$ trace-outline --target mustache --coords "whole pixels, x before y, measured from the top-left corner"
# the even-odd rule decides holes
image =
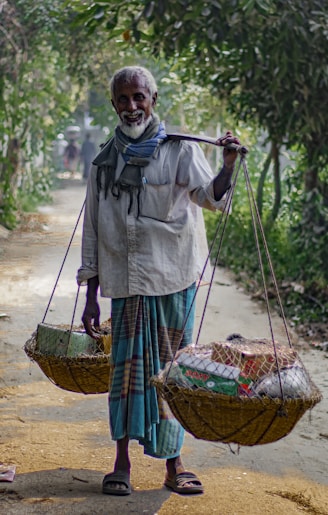
[[[139,109],[133,112],[123,111],[121,113],[121,119],[124,119],[131,116],[137,116],[141,115],[144,116],[144,111]]]

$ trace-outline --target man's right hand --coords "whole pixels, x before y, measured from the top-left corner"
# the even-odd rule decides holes
[[[100,309],[99,305],[97,301],[97,294],[99,283],[98,276],[88,280],[88,284],[87,297],[86,303],[82,317],[82,321],[87,334],[95,339],[100,339]]]

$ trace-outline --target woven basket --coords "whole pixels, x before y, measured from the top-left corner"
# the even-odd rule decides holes
[[[274,442],[288,435],[305,412],[319,402],[322,397],[318,389],[314,386],[311,398],[305,399],[298,398],[285,400],[265,398],[261,399],[227,395],[200,389],[194,390],[176,385],[166,383],[154,376],[152,382],[163,399],[167,401],[172,412],[184,428],[197,439],[250,446]]]
[[[24,349],[28,357],[33,361],[37,363],[42,371],[52,383],[61,388],[68,391],[86,394],[99,394],[108,392],[112,368],[110,360],[110,344],[111,340],[109,320],[101,325],[102,338],[98,341],[92,339],[81,330],[77,328],[67,329],[67,326],[55,326],[47,324],[39,324],[37,329],[25,344]]]

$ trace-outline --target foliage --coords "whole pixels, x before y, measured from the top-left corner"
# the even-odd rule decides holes
[[[40,204],[51,203],[51,193],[53,185],[53,177],[49,174],[45,174],[43,169],[34,168],[32,176],[23,179],[23,183],[17,191],[18,204],[22,213],[29,212],[33,212]]]
[[[308,298],[327,298],[327,292],[324,286],[326,278],[326,237],[328,226],[326,207],[328,203],[328,142],[327,135],[328,113],[328,68],[326,62],[326,50],[328,46],[328,16],[325,0],[247,0],[194,2],[190,0],[131,1],[118,3],[113,0],[94,1],[90,6],[78,0],[69,2],[77,12],[76,22],[81,23],[93,34],[101,25],[113,39],[122,36],[126,43],[144,52],[146,48],[156,56],[164,56],[174,64],[174,70],[184,82],[207,88],[217,100],[223,102],[237,123],[257,125],[267,137],[273,152],[274,168],[269,163],[258,185],[262,216],[280,280],[292,283],[297,279],[302,282],[303,295],[301,304]],[[229,265],[247,269],[250,274],[258,270],[252,249],[250,222],[245,211],[245,195],[236,193],[235,205],[230,236],[226,235],[226,250]],[[293,172],[283,166],[282,149],[300,153],[304,159]],[[288,301],[295,310],[300,294],[291,288]],[[252,181],[260,180],[260,167],[266,165],[264,156],[253,173]],[[240,248],[242,259],[237,258],[236,248]]]
[[[24,196],[24,187],[34,178],[39,181],[50,181],[42,175],[48,175],[47,160],[48,148],[55,135],[56,124],[60,118],[66,115],[72,103],[71,88],[65,69],[65,60],[58,47],[54,48],[57,21],[48,16],[48,12],[54,4],[53,2],[36,2],[18,0],[14,3],[9,1],[2,2],[2,16],[0,26],[0,58],[3,71],[0,82],[0,147],[2,151],[2,157],[0,161],[0,178],[1,182],[0,201],[0,222],[10,228],[15,226],[20,208],[20,201]],[[36,183],[33,188],[26,191],[26,196],[33,194],[39,189]]]
[[[56,133],[87,110],[97,124],[112,131],[116,118],[109,101],[108,79],[117,67],[137,62],[152,69],[161,90],[157,110],[170,128],[194,132],[204,131],[214,136],[232,127],[251,150],[247,158],[253,187],[260,202],[261,214],[276,274],[283,289],[289,312],[300,319],[313,310],[312,316],[327,316],[327,269],[328,142],[327,138],[328,72],[325,55],[328,36],[328,14],[323,0],[246,0],[193,2],[189,0],[122,0],[97,0],[91,3],[84,0],[3,0],[1,4],[0,35],[0,222],[10,228],[14,226],[21,209],[47,196],[52,180],[49,155]],[[234,216],[230,217],[220,260],[242,276],[248,275],[248,284],[257,289],[260,281],[247,200],[242,180],[238,180],[234,201]],[[267,143],[276,151],[275,166],[265,169]],[[208,235],[211,239],[217,219],[207,214]],[[207,157],[216,166],[218,154],[204,146]],[[283,160],[284,148],[288,153],[288,166]]]
[[[328,237],[325,230],[328,220],[328,209],[322,207],[322,196],[318,193],[312,193],[312,201],[307,203],[312,208],[311,219],[317,218],[317,225],[315,231],[309,231],[304,219],[304,199],[295,186],[295,175],[299,176],[297,181],[302,181],[301,162],[297,162],[292,166],[286,167],[283,185],[283,197],[282,208],[276,224],[268,231],[264,230],[264,235],[285,314],[297,326],[304,323],[328,323],[327,253]],[[258,298],[264,299],[263,282],[260,266],[260,257],[263,264],[265,283],[268,289],[270,301],[273,307],[278,309],[277,292],[265,250],[264,241],[258,229],[260,255],[258,253],[252,221],[249,201],[245,193],[245,183],[243,175],[240,171],[233,199],[233,209],[223,236],[223,244],[219,253],[219,264],[230,268],[235,274],[238,281],[242,282],[247,290]],[[254,187],[257,181],[258,171],[265,159],[265,153],[255,152],[248,160],[247,164],[254,195]],[[217,214],[205,212],[206,227],[210,243],[212,242],[220,220]],[[267,185],[262,220],[267,215],[274,189]],[[212,253],[212,262],[218,251],[218,240],[214,246]],[[290,181],[293,176],[294,182]]]
[[[128,43],[144,49],[146,47],[156,55],[164,54],[168,58],[175,59],[184,78],[209,87],[214,94],[226,100],[231,111],[239,120],[256,122],[267,131],[269,138],[278,144],[284,144],[289,148],[294,145],[303,146],[308,150],[308,169],[306,173],[313,179],[305,182],[308,189],[316,185],[317,176],[313,164],[320,158],[324,166],[328,161],[328,144],[326,136],[328,105],[328,72],[325,55],[328,41],[328,16],[324,0],[289,0],[285,1],[255,0],[194,2],[190,0],[174,0],[122,2],[118,4],[113,0],[94,2],[88,7],[82,2],[75,0],[70,3],[78,12],[76,20],[93,32],[100,26],[107,28],[110,37],[116,37],[120,33]]]

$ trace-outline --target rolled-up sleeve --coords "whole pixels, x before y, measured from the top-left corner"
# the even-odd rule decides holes
[[[231,212],[231,201],[230,190],[227,191],[220,200],[216,201],[214,195],[214,185],[213,185],[215,178],[208,162],[202,150],[198,145],[189,143],[188,146],[182,147],[181,168],[188,172],[188,186],[191,191],[189,192],[191,201],[203,208],[213,211],[226,211]]]
[[[226,212],[231,213],[232,205],[232,197],[231,199],[232,192],[231,188],[227,191],[226,192],[220,200],[216,201],[214,197],[214,184],[213,186],[214,179],[213,179],[206,189],[206,194],[209,204],[210,202],[211,208],[208,209],[223,211],[221,212]]]

